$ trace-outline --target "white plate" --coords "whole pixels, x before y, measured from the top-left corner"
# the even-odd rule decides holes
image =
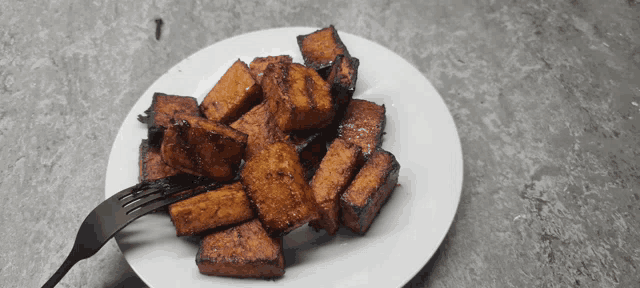
[[[204,276],[199,273],[195,261],[199,238],[194,237],[178,238],[168,216],[162,213],[142,217],[117,234],[116,240],[127,261],[144,282],[152,288],[175,287],[276,286],[281,287],[330,286],[337,287],[374,285],[380,287],[401,286],[411,279],[428,261],[442,241],[452,222],[460,197],[463,175],[461,148],[455,124],[438,92],[420,72],[398,55],[376,43],[344,32],[338,33],[352,55],[361,59],[355,97],[386,105],[387,116],[386,133],[382,147],[395,155],[401,165],[399,185],[365,236],[354,236],[342,228],[336,237],[329,237],[323,232],[315,232],[305,225],[284,238],[286,270],[284,277],[275,281]],[[146,127],[135,118],[149,107],[154,92],[198,97],[199,103],[230,65],[238,58],[248,63],[256,56],[290,54],[296,62],[303,62],[296,41],[296,35],[311,33],[317,29],[300,27],[265,30],[237,36],[214,44],[183,60],[158,79],[141,97],[126,117],[113,144],[106,175],[105,198],[138,182],[138,146],[146,134]]]

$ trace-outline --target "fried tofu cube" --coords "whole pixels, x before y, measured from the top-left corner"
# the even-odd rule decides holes
[[[139,182],[157,180],[163,178],[176,175],[180,173],[180,171],[169,166],[162,160],[162,155],[159,147],[153,147],[149,145],[147,139],[143,139],[140,145],[139,168]]]
[[[320,215],[320,219],[316,220],[310,222],[310,226],[316,229],[325,229],[329,235],[334,235],[338,230],[340,223],[339,213],[340,207],[340,197],[350,183],[360,166],[361,150],[359,146],[349,143],[341,139],[336,139],[329,148],[311,182],[311,188],[319,208]]]
[[[314,197],[308,183],[304,178],[304,170],[293,145],[286,142],[277,142],[266,147],[247,159],[242,172],[242,181],[246,188],[247,194],[257,209],[258,216],[268,233],[273,236],[281,236],[317,218],[318,214]]]
[[[244,157],[247,140],[247,135],[225,125],[203,118],[184,115],[177,115],[174,123],[165,131],[161,150],[163,160],[170,166],[186,173],[208,177],[221,181],[225,181],[233,179]]]
[[[196,263],[200,272],[206,275],[223,276],[243,278],[271,278],[283,276],[285,272],[284,267],[284,259],[282,238],[271,238],[264,229],[259,221],[256,219],[237,226],[205,236],[201,242],[196,258]]]
[[[269,111],[275,118],[275,122],[282,131],[286,133],[292,131],[327,127],[333,119],[335,112],[333,100],[330,94],[330,86],[312,69],[296,63],[289,64],[282,63],[268,65],[262,80],[262,85],[264,96],[268,103]]]
[[[176,114],[184,114],[194,116],[201,116],[198,106],[196,98],[185,96],[169,95],[161,93],[154,93],[151,106],[144,112],[145,116],[141,115],[137,116],[139,121],[148,125],[149,126],[148,135],[149,145],[153,147],[160,147],[163,136],[164,130],[171,125],[170,121]]]
[[[357,145],[361,147],[365,158],[368,158],[371,153],[381,144],[384,127],[386,118],[385,114],[386,110],[384,105],[378,105],[370,101],[358,99],[353,99],[348,106],[344,117],[340,125],[338,133],[338,137],[346,141]]]
[[[341,54],[336,57],[330,73],[326,81],[331,85],[331,93],[335,100],[337,111],[344,111],[349,103],[355,90],[357,79],[359,63],[359,59],[353,57],[349,58]]]
[[[230,125],[233,128],[248,135],[248,139],[246,151],[246,157],[249,157],[257,151],[261,150],[266,146],[273,143],[284,140],[286,136],[278,127],[275,123],[272,116],[268,111],[267,103],[261,103],[242,116],[242,117]]]
[[[251,75],[250,69],[244,62],[237,60],[226,72],[207,95],[200,106],[203,115],[210,120],[226,124],[230,123],[236,120],[243,114],[262,101],[262,94],[260,85]]]
[[[306,35],[301,35],[297,36],[297,42],[304,60],[306,66],[310,67],[318,71],[323,78],[326,78],[332,64],[338,55],[344,55],[349,58],[350,55],[346,47],[340,38],[337,31],[333,25],[330,26]]]
[[[377,149],[372,155],[355,177],[351,184],[340,198],[342,217],[342,223],[354,232],[360,234],[365,234],[370,227],[374,219],[380,211],[383,204],[387,201],[397,184],[400,166],[394,155],[381,149]]]
[[[250,70],[252,75],[257,83],[261,83],[263,76],[268,64],[273,63],[275,64],[280,63],[292,63],[292,58],[288,55],[281,55],[279,56],[256,57],[250,64]]]
[[[215,228],[243,222],[251,219],[255,217],[248,198],[241,183],[236,182],[218,188],[170,205],[169,208],[169,214],[176,229],[177,236],[184,236],[200,234],[204,231]]]

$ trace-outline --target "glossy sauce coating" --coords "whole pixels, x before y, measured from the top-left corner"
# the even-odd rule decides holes
[[[334,106],[329,84],[321,78],[315,70],[296,63],[290,64],[269,64],[265,70],[262,85],[264,96],[268,104],[268,111],[274,116],[275,122],[284,133],[291,131],[326,127],[332,120],[335,114]]]
[[[277,236],[283,235],[297,228],[318,217],[316,205],[312,192],[307,182],[304,178],[304,170],[301,165],[297,154],[293,145],[285,142],[277,142],[272,144],[250,157],[245,164],[242,174],[242,181],[246,188],[247,194],[257,209],[258,216],[269,234]]]
[[[321,218],[309,224],[316,229],[325,229],[330,235],[334,235],[339,227],[339,212],[340,206],[339,201],[340,197],[350,183],[358,169],[361,150],[359,146],[352,144],[340,139],[336,139],[331,145],[328,150],[311,182],[311,186],[316,202],[319,206],[319,210]]]
[[[224,181],[233,179],[244,156],[247,140],[247,135],[229,127],[203,118],[180,115],[174,124],[165,131],[161,149],[163,160],[170,166],[190,174],[209,177],[217,180]]]
[[[169,206],[169,214],[176,229],[177,236],[195,235],[207,230],[222,226],[236,224],[250,219],[254,217],[254,213],[250,206],[249,200],[246,195],[243,186],[239,181],[204,193],[173,204]]]
[[[205,117],[213,121],[227,124],[237,120],[239,117],[261,101],[262,95],[261,88],[258,82],[252,77],[248,66],[244,62],[237,60],[225,73],[208,94],[200,105],[200,108]]]
[[[284,258],[281,238],[271,238],[263,228],[259,221],[256,219],[240,225],[208,235],[201,242],[196,258],[196,263],[199,269],[200,273],[208,275],[225,276],[245,278],[272,278],[284,275]]]
[[[343,224],[356,233],[363,234],[368,230],[374,219],[395,188],[398,178],[400,166],[393,154],[378,148],[372,155],[355,177],[351,184],[344,193],[341,198],[341,205],[343,217]]]

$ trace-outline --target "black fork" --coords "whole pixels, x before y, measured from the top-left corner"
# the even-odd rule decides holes
[[[123,190],[110,197],[99,205],[89,214],[81,225],[70,253],[56,272],[42,287],[54,287],[77,262],[92,256],[98,251],[119,231],[137,218],[171,204],[222,185],[211,179],[187,174],[181,174],[150,182],[143,182]]]

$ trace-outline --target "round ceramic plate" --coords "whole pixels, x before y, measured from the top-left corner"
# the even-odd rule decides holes
[[[116,240],[127,261],[144,282],[152,288],[173,287],[240,287],[255,286],[288,287],[323,286],[339,287],[366,286],[373,284],[380,287],[401,286],[411,279],[428,261],[444,238],[454,217],[460,197],[463,175],[461,147],[454,121],[439,94],[425,77],[409,63],[393,52],[374,42],[343,32],[338,33],[352,55],[361,59],[355,97],[386,105],[387,120],[382,148],[393,153],[401,165],[399,184],[365,236],[356,236],[343,228],[332,238],[323,231],[316,232],[306,225],[284,237],[286,271],[284,277],[273,281],[258,279],[239,279],[201,275],[194,261],[200,240],[196,237],[176,237],[174,228],[168,216],[162,213],[147,215],[137,220],[117,234]],[[287,54],[292,56],[295,62],[303,62],[296,41],[296,36],[313,32],[315,28],[298,28],[269,29],[238,36],[214,44],[185,59],[162,76],[143,94],[124,120],[113,145],[106,174],[105,197],[137,183],[139,144],[146,135],[146,127],[135,119],[150,106],[154,92],[197,97],[199,102],[237,58],[249,64],[254,57]]]

